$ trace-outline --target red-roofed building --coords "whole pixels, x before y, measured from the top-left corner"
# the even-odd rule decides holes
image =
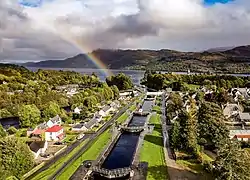
[[[240,141],[249,141],[250,139],[250,134],[238,134],[233,137]]]
[[[56,125],[52,126],[53,127],[47,129],[45,132],[45,140],[48,141],[58,141],[63,139],[64,137],[64,133],[63,128],[59,125]]]

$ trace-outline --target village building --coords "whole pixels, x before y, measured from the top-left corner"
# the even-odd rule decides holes
[[[230,118],[234,116],[236,116],[241,112],[243,112],[243,107],[242,107],[238,104],[231,104],[227,103],[227,104],[223,110],[223,113],[226,118]]]
[[[63,139],[64,137],[64,132],[63,128],[59,125],[55,125],[49,128],[45,131],[45,140],[48,141],[59,141]]]
[[[102,109],[99,111],[99,115],[101,115],[103,117],[108,115],[109,113],[110,112],[114,110],[114,108],[109,105],[106,106]]]
[[[250,139],[250,130],[230,130],[230,137],[231,139],[234,138],[240,141],[249,141]]]
[[[239,113],[239,120],[242,122],[250,122],[250,114],[248,113]]]
[[[85,124],[85,129],[88,130],[92,129],[98,122],[96,118],[92,118],[90,121]]]
[[[48,146],[48,145],[47,141],[32,141],[34,142],[30,143],[29,147],[32,152],[34,155],[35,159],[36,159],[38,158],[40,154],[44,154]]]
[[[81,113],[81,109],[78,107],[77,106],[74,110],[75,115],[76,114],[80,114]]]
[[[61,125],[62,121],[62,120],[59,115],[56,116],[50,119],[47,123],[47,125],[49,128],[56,125]]]
[[[86,128],[84,123],[79,123],[81,124],[77,124],[72,127],[72,131],[78,132],[85,131],[88,129]]]

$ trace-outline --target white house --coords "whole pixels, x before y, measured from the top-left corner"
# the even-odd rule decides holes
[[[44,154],[48,146],[48,145],[47,141],[34,141],[29,145],[30,149],[34,155],[35,157],[36,160],[38,158],[40,154]]]
[[[114,108],[108,105],[106,106],[102,109],[99,111],[99,115],[103,116],[103,117],[108,115],[110,111],[113,111],[114,109]]]
[[[98,121],[96,122],[100,122],[102,119],[102,115],[98,114],[93,117]]]
[[[58,141],[63,139],[64,137],[64,132],[63,128],[59,125],[55,125],[49,128],[45,131],[45,140],[48,141]]]
[[[223,110],[223,113],[226,118],[230,118],[231,116],[236,115],[243,111],[243,109],[240,105],[236,104],[231,104],[227,103],[227,104]]]
[[[148,95],[151,96],[160,96],[164,93],[160,91],[157,92],[147,92],[147,97]]]
[[[47,125],[49,128],[56,125],[61,125],[62,121],[59,115],[56,116],[50,119],[47,123]]]
[[[79,132],[88,130],[85,126],[85,124],[81,124],[83,123],[79,124],[76,124],[76,125],[72,127],[72,131],[74,131]]]
[[[76,114],[80,114],[81,110],[79,107],[76,107],[74,110],[75,115]]]

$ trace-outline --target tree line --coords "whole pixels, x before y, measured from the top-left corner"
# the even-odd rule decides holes
[[[143,79],[142,80],[142,84],[146,85],[147,87],[159,90],[167,88],[172,88],[177,91],[181,91],[188,90],[188,84],[199,85],[204,85],[202,86],[210,85],[210,86],[214,85],[218,88],[223,88],[227,89],[241,87],[250,87],[250,77],[243,77],[228,75],[219,75],[199,74],[185,75],[168,73],[166,74],[154,72],[147,70],[144,75]]]

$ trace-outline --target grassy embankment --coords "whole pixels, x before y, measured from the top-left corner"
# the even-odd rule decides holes
[[[151,116],[150,121],[151,124],[155,124],[155,127],[152,134],[149,134],[145,136],[142,149],[140,155],[140,161],[148,162],[148,167],[147,180],[164,180],[168,179],[167,168],[164,155],[163,146],[161,119],[160,120],[161,116],[159,114],[155,114]]]

